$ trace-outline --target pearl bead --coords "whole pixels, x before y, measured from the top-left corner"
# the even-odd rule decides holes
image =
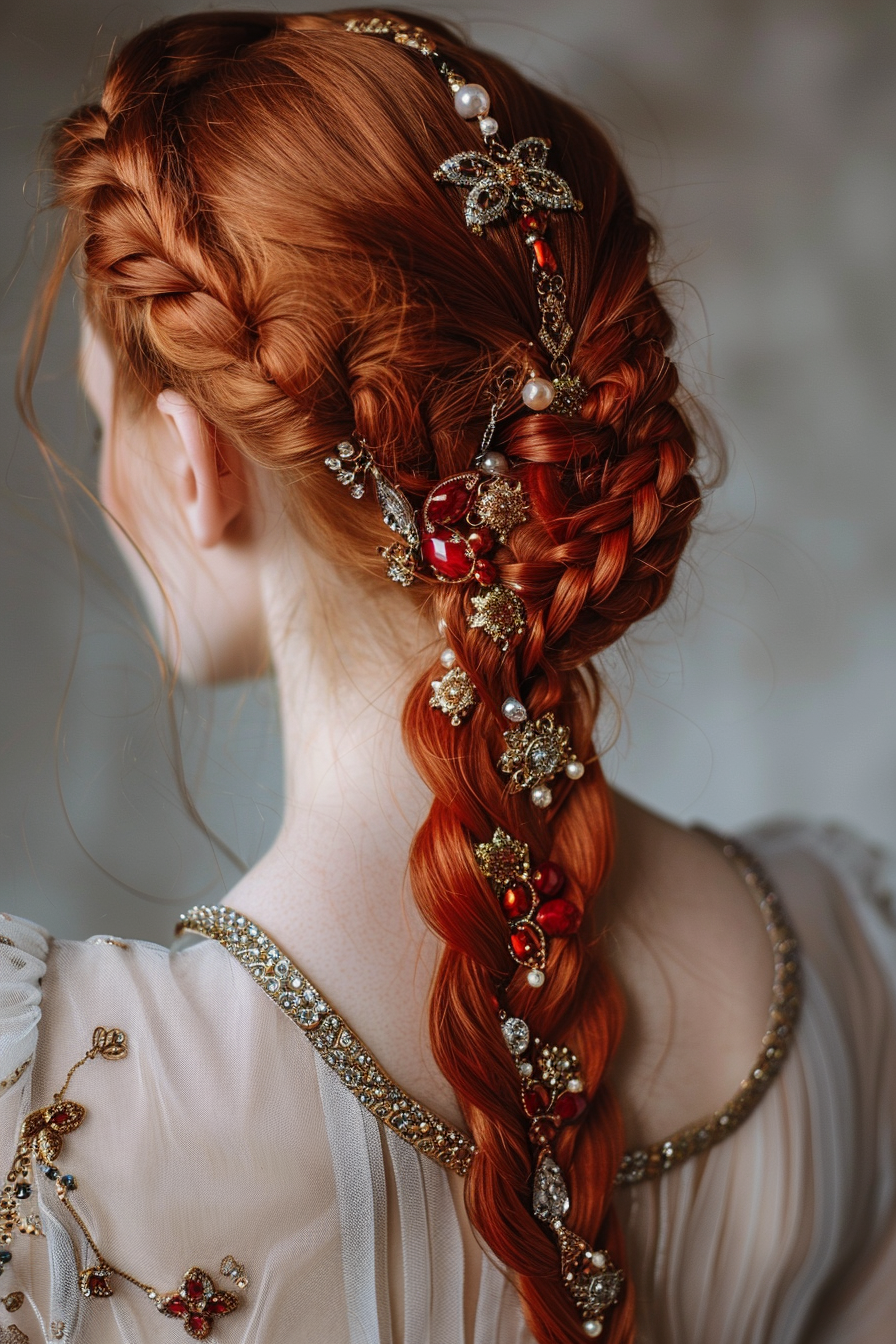
[[[447,629],[447,624],[444,618],[439,618],[437,625],[438,633],[443,636],[445,636]]]
[[[492,475],[503,475],[510,473],[510,465],[506,456],[499,452],[491,450],[483,455],[478,465],[484,473]]]
[[[583,1083],[581,1079],[582,1078],[574,1077],[568,1080],[566,1084],[567,1090],[574,1093],[581,1093],[583,1089]]]
[[[527,975],[527,983],[533,988],[540,988],[544,983],[545,977],[544,972],[536,968],[532,968]]]
[[[524,403],[528,408],[534,411],[544,411],[549,407],[554,399],[555,391],[553,383],[546,378],[532,377],[524,384],[521,395]]]
[[[494,117],[488,116],[482,116],[479,122],[480,130],[484,138],[494,136],[498,133],[498,122]]]
[[[584,1322],[583,1329],[586,1336],[594,1338],[600,1336],[603,1331],[603,1325],[599,1320],[594,1319]]]
[[[532,1064],[528,1061],[523,1060],[518,1063],[518,1070],[521,1076],[526,1078],[531,1077],[533,1070]]]
[[[592,1253],[592,1262],[597,1268],[602,1269],[606,1266],[606,1257],[603,1252],[597,1251]]]
[[[520,723],[525,721],[527,717],[527,712],[525,706],[517,699],[513,697],[509,697],[503,702],[502,709],[502,714],[510,721],[514,723]]]
[[[447,648],[440,654],[440,662],[443,667],[449,670],[455,666],[456,662],[456,655],[452,649]]]
[[[583,777],[585,769],[584,764],[573,757],[565,766],[565,772],[568,777],[573,780],[577,780]]]
[[[531,800],[535,806],[542,808],[546,808],[550,806],[552,802],[552,791],[545,785],[536,785],[531,791]]]
[[[455,94],[454,101],[455,110],[462,118],[469,120],[487,115],[490,107],[490,97],[485,88],[475,83],[469,83],[461,86]]]

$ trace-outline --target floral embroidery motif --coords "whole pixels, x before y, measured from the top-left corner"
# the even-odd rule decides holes
[[[166,1295],[158,1303],[158,1310],[164,1315],[182,1320],[185,1331],[192,1339],[203,1340],[210,1334],[213,1324],[219,1317],[233,1312],[239,1305],[239,1298],[228,1292],[218,1292],[210,1276],[202,1269],[193,1266],[185,1275],[178,1293]]]

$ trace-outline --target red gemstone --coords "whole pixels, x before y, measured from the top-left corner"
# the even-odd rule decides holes
[[[106,1285],[106,1281],[104,1277],[97,1275],[90,1275],[88,1278],[88,1287],[91,1292],[96,1293],[101,1293],[104,1289]]]
[[[68,1112],[64,1110],[60,1110],[52,1113],[50,1117],[50,1123],[59,1126],[68,1122],[69,1118]]]
[[[230,1307],[226,1300],[214,1295],[209,1301],[206,1307],[207,1314],[228,1314]]]
[[[561,1121],[567,1121],[579,1118],[585,1111],[587,1104],[586,1098],[580,1093],[565,1092],[558,1099],[554,1107],[554,1116]]]
[[[429,524],[450,524],[461,518],[469,510],[471,490],[463,480],[455,479],[438,484],[427,498],[424,511]]]
[[[188,1299],[195,1300],[202,1298],[205,1294],[205,1288],[202,1280],[195,1278],[187,1281],[185,1285],[185,1289]]]
[[[483,586],[489,586],[497,581],[498,573],[496,566],[490,561],[486,559],[478,559],[474,568],[474,575],[477,581]]]
[[[537,935],[529,924],[521,924],[511,932],[510,941],[513,954],[518,961],[525,961],[540,953],[540,943]]]
[[[561,898],[547,901],[540,907],[536,915],[536,922],[548,936],[568,936],[576,933],[581,924],[582,914],[572,902]]]
[[[546,213],[541,211],[525,213],[518,221],[518,227],[523,234],[543,234],[548,225],[548,218]]]
[[[467,543],[476,556],[484,555],[494,548],[495,542],[495,537],[491,529],[483,524],[467,535]]]
[[[555,1136],[557,1128],[556,1122],[549,1117],[540,1117],[531,1124],[529,1130],[529,1137],[532,1142],[539,1145],[551,1143]]]
[[[205,1338],[210,1330],[210,1323],[204,1314],[192,1313],[188,1318],[190,1329],[194,1333],[194,1337],[200,1338]]]
[[[503,909],[508,916],[516,918],[528,913],[531,901],[530,893],[527,887],[521,884],[517,884],[508,888],[504,893],[501,901]]]
[[[536,238],[532,244],[533,251],[537,266],[542,270],[550,274],[556,273],[558,266],[557,260],[549,244],[542,238]]]
[[[546,860],[531,877],[531,881],[541,896],[548,900],[558,895],[564,886],[566,879],[564,872],[554,863]]]
[[[189,1309],[187,1304],[180,1296],[176,1296],[169,1299],[165,1305],[165,1311],[169,1314],[180,1316],[186,1314]]]
[[[471,556],[463,538],[440,527],[434,534],[425,534],[421,542],[421,554],[424,561],[438,574],[448,579],[459,580],[469,577],[471,570]]]
[[[535,1084],[525,1090],[523,1096],[523,1106],[528,1116],[533,1117],[544,1111],[550,1103],[550,1095],[545,1087],[541,1084]]]

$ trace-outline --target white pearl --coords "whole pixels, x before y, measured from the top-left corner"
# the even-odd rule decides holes
[[[447,648],[440,654],[440,662],[443,667],[449,670],[455,666],[456,662],[456,655],[452,649]]]
[[[510,464],[504,454],[490,451],[484,454],[479,463],[481,470],[485,472],[487,476],[506,476],[510,470]]]
[[[513,697],[508,697],[504,702],[502,706],[502,714],[510,721],[514,723],[520,723],[525,721],[527,717],[527,712],[525,706],[517,699]]]
[[[594,1338],[600,1336],[603,1331],[603,1325],[599,1320],[594,1319],[584,1322],[583,1329],[586,1336]]]
[[[534,1068],[530,1062],[525,1060],[518,1063],[518,1070],[521,1076],[527,1078],[531,1076]]]
[[[583,1083],[581,1079],[577,1077],[573,1077],[568,1080],[566,1084],[567,1090],[574,1093],[580,1093],[583,1089]]]
[[[536,785],[531,791],[530,797],[534,805],[540,808],[546,808],[550,806],[552,801],[552,791],[545,785]]]
[[[603,1252],[595,1251],[592,1255],[592,1259],[593,1263],[597,1268],[602,1269],[606,1266],[606,1257]]]
[[[533,988],[539,988],[544,984],[545,976],[543,972],[535,967],[528,972],[527,977],[528,984]]]
[[[498,131],[498,122],[494,117],[488,116],[482,116],[479,122],[480,130],[484,138],[485,137],[495,136]]]
[[[573,757],[565,766],[565,772],[568,777],[573,780],[577,780],[583,777],[585,769],[584,764]]]
[[[553,383],[546,378],[532,377],[524,384],[521,395],[524,403],[528,408],[534,411],[544,411],[550,406],[554,398],[555,390]]]
[[[437,626],[438,633],[443,636],[447,633],[447,624],[444,618],[439,618]]]
[[[487,115],[490,107],[490,97],[485,88],[475,83],[469,83],[461,86],[455,94],[454,101],[455,109],[460,116],[467,120]]]

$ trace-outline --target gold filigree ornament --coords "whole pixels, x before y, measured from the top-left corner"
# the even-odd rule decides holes
[[[368,478],[373,481],[376,497],[385,525],[402,538],[401,542],[377,549],[386,562],[387,575],[394,581],[408,587],[413,582],[416,566],[415,553],[421,542],[413,507],[402,490],[390,482],[373,461],[366,441],[358,436],[357,441],[346,439],[336,445],[335,452],[325,458],[325,465],[335,473],[337,481],[348,488],[352,499],[360,500],[364,497]]]
[[[582,203],[576,200],[568,184],[560,175],[545,166],[551,143],[547,139],[531,136],[517,142],[509,150],[497,143],[488,143],[485,152],[463,151],[445,160],[433,174],[435,179],[467,190],[464,212],[466,224],[474,234],[481,234],[485,226],[509,214],[521,215],[535,208],[550,210],[582,210]]]
[[[14,1313],[21,1309],[24,1303],[24,1293],[20,1291],[15,1291],[9,1293],[0,1300],[7,1311],[11,1313]]]
[[[518,880],[528,879],[530,871],[530,853],[528,845],[507,834],[502,828],[496,828],[490,841],[474,845],[475,858],[480,869],[498,892]]]
[[[546,783],[563,769],[571,779],[580,779],[583,773],[583,766],[569,749],[570,729],[555,723],[553,714],[548,713],[534,722],[529,721],[504,733],[506,749],[498,762],[498,769],[511,776],[508,790],[514,794],[529,788],[533,804],[545,808],[552,803],[552,794]]]
[[[520,597],[511,589],[502,585],[492,585],[471,598],[473,613],[467,617],[470,628],[483,630],[506,652],[513,637],[523,633],[526,627],[526,609]]]
[[[433,692],[429,704],[431,708],[438,709],[449,717],[453,726],[458,727],[478,702],[478,696],[469,675],[457,666],[451,668],[443,678],[431,683]]]
[[[475,526],[487,526],[495,535],[501,544],[505,544],[511,531],[526,522],[529,516],[528,504],[520,481],[513,480],[500,476],[494,476],[480,485],[473,510],[468,514],[468,521]]]
[[[566,373],[557,376],[553,380],[555,391],[554,399],[551,405],[551,409],[559,414],[569,417],[578,416],[588,396],[588,392],[578,375]]]
[[[5,1326],[0,1327],[0,1344],[29,1344],[29,1338],[14,1324],[10,1324]],[[56,1338],[62,1338],[61,1334],[56,1336]]]

